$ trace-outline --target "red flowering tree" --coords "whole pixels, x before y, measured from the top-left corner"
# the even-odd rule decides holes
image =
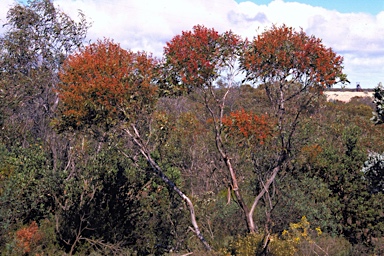
[[[227,102],[228,96],[237,84],[236,78],[239,73],[238,65],[238,59],[242,49],[243,43],[240,37],[231,32],[225,32],[221,34],[214,30],[199,25],[193,27],[193,31],[185,31],[180,35],[175,36],[166,46],[164,52],[165,57],[164,72],[166,76],[164,80],[166,87],[178,92],[195,92],[198,98],[205,106],[212,120],[215,136],[215,144],[218,151],[227,168],[230,179],[230,186],[244,214],[248,229],[253,232],[255,228],[250,216],[248,207],[244,200],[240,190],[237,175],[232,163],[231,157],[228,155],[223,134],[223,126],[224,112]]]
[[[284,25],[280,27],[274,26],[253,39],[247,46],[240,60],[241,69],[246,73],[246,79],[256,86],[261,86],[265,91],[271,107],[274,111],[274,118],[277,122],[276,140],[277,158],[270,160],[273,164],[270,170],[264,171],[260,184],[260,189],[250,209],[250,214],[252,215],[260,199],[264,197],[266,202],[271,202],[271,196],[268,189],[274,181],[288,159],[292,158],[292,151],[294,138],[301,116],[305,113],[316,108],[316,100],[325,87],[330,87],[339,82],[347,82],[346,75],[342,73],[342,67],[343,58],[335,53],[332,49],[324,46],[319,38],[308,36],[303,30],[297,31]]]
[[[203,89],[213,88],[216,84],[215,83],[223,74],[228,75],[233,75],[234,66],[241,43],[240,37],[230,32],[226,32],[220,35],[215,29],[209,29],[201,25],[193,26],[193,31],[183,31],[181,35],[176,36],[165,46],[164,53],[166,62],[164,66],[166,73],[166,85],[170,88],[177,90],[190,91],[198,88]]]
[[[112,128],[121,128],[134,143],[139,151],[149,164],[153,172],[158,176],[185,201],[190,211],[192,225],[196,234],[206,248],[210,251],[210,246],[205,240],[198,227],[192,202],[176,185],[173,181],[168,178],[160,167],[151,156],[151,152],[140,133],[141,129],[148,130],[146,119],[150,116],[153,111],[158,98],[158,88],[155,83],[157,76],[157,60],[143,52],[136,53],[122,49],[119,45],[105,39],[89,46],[67,59],[60,73],[61,82],[58,89],[60,101],[60,116],[59,125],[64,129],[85,130],[89,129],[107,132]]]
[[[342,72],[342,58],[323,45],[320,40],[312,36],[308,36],[302,31],[297,32],[285,26],[279,27],[274,26],[257,37],[250,43],[243,43],[237,36],[230,32],[220,34],[216,31],[202,26],[195,26],[192,31],[186,31],[172,39],[165,48],[165,69],[167,76],[164,80],[169,88],[190,92],[195,92],[206,107],[212,119],[215,133],[215,142],[217,149],[225,163],[231,179],[231,188],[239,205],[244,212],[247,225],[250,232],[255,232],[257,228],[254,223],[254,212],[261,198],[266,202],[271,202],[272,198],[269,192],[269,188],[286,161],[290,158],[294,135],[302,114],[315,107],[314,102],[323,89],[341,81],[346,81],[346,77]],[[252,134],[256,138],[263,138],[265,129],[262,119],[244,111],[234,112],[228,115],[224,115],[228,97],[236,84],[236,76],[241,71],[245,71],[245,79],[264,89],[274,112],[270,114],[271,120],[275,120],[273,149],[278,151],[270,155],[275,155],[278,159],[270,159],[271,165],[268,170],[259,171],[259,189],[249,209],[244,200],[240,190],[237,176],[240,170],[236,171],[225,140],[224,131],[229,132],[231,136],[239,136],[245,138]],[[236,69],[238,59],[240,70]],[[272,203],[267,203],[273,208]],[[270,220],[268,213],[267,220]]]
[[[342,64],[343,58],[335,53],[332,49],[324,46],[321,40],[313,36],[308,36],[303,30],[297,31],[284,25],[280,27],[275,26],[256,37],[250,43],[241,60],[242,67],[246,72],[246,76],[248,80],[268,84],[280,83],[285,88],[291,87],[297,83],[302,88],[314,87],[318,88],[331,87],[336,83],[346,81],[346,77],[342,72]]]
[[[155,68],[158,60],[143,52],[136,53],[122,49],[119,45],[106,39],[103,41],[99,41],[87,47],[83,50],[71,56],[66,60],[60,73],[59,95],[61,102],[61,117],[67,126],[71,126],[76,129],[91,125],[102,126],[107,129],[120,121],[124,122],[135,123],[140,117],[145,116],[151,113],[158,97],[157,88],[153,82],[156,76]]]

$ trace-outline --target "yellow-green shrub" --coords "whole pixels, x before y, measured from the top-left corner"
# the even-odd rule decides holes
[[[269,250],[272,255],[280,256],[289,255],[294,255],[297,253],[299,244],[304,240],[310,240],[309,234],[310,230],[310,225],[305,216],[303,216],[300,222],[296,223],[291,223],[289,230],[284,230],[281,235],[281,237],[277,236],[278,235],[273,235],[270,240]],[[319,229],[315,229],[317,230],[322,231]]]
[[[243,237],[240,237],[240,236],[229,244],[228,248],[225,248],[220,251],[221,255],[228,256],[235,255],[252,256],[256,255],[258,251],[262,248],[262,244],[264,239],[264,235],[255,233],[253,234],[249,234]]]
[[[351,245],[346,239],[338,237],[332,237],[322,233],[321,229],[318,227],[314,230],[310,228],[310,224],[304,215],[298,223],[291,223],[289,230],[284,230],[280,237],[274,234],[270,240],[269,250],[270,254],[275,256],[296,255],[336,255],[340,256],[349,255],[351,251]]]
[[[345,238],[333,237],[323,233],[319,227],[312,229],[310,228],[310,224],[304,215],[298,223],[291,223],[289,229],[284,231],[280,234],[271,234],[268,238],[263,234],[249,234],[243,237],[239,237],[230,243],[228,247],[220,250],[220,255],[230,256],[235,255],[243,256],[252,255],[259,255],[264,250],[268,251],[268,255],[279,256],[324,255],[332,255],[343,256],[350,255],[352,248],[350,244]],[[269,240],[268,246],[265,250],[264,246],[267,239]]]

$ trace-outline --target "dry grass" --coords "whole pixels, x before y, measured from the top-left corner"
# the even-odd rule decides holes
[[[348,102],[354,97],[369,97],[373,98],[373,92],[371,91],[363,91],[359,92],[355,91],[354,92],[348,91],[327,91],[323,93],[327,96],[327,100],[329,101],[333,101],[336,100],[344,102]]]

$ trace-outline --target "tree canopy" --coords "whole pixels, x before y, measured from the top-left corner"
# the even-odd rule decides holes
[[[89,25],[83,14],[79,11],[79,21],[76,22],[63,12],[55,7],[51,0],[31,0],[26,5],[17,4],[10,8],[7,14],[7,21],[4,25],[6,32],[0,38],[0,97],[2,101],[0,108],[0,122],[5,127],[2,131],[11,143],[27,143],[23,139],[30,136],[36,139],[46,139],[51,137],[48,126],[56,110],[58,102],[57,94],[55,90],[59,80],[58,73],[62,63],[67,57],[81,47],[86,36]],[[19,136],[12,136],[6,132],[10,131],[19,130]]]
[[[158,61],[150,55],[143,52],[136,53],[122,49],[119,45],[109,40],[105,39],[89,45],[79,52],[69,57],[64,63],[60,72],[60,77],[61,81],[58,86],[59,97],[62,103],[60,108],[63,120],[67,125],[77,129],[88,125],[100,125],[106,128],[115,125],[119,122],[124,122],[133,123],[137,122],[139,117],[147,115],[151,112],[156,102],[158,95],[157,88],[154,83],[157,74],[156,67]]]
[[[312,36],[308,36],[303,30],[297,31],[284,25],[280,27],[274,26],[270,29],[266,30],[251,41],[241,60],[241,66],[246,72],[246,79],[267,84],[281,83],[286,86],[298,84],[303,88],[320,86],[323,87],[330,87],[339,82],[346,82],[346,77],[342,72],[343,67],[342,64],[343,58],[335,53],[332,49],[324,46],[319,38]]]
[[[164,49],[166,77],[166,85],[172,88],[177,88],[181,87],[185,90],[190,91],[194,88],[206,88],[214,85],[213,83],[228,69],[228,65],[233,64],[239,51],[242,42],[239,36],[230,31],[220,34],[216,30],[207,28],[201,25],[193,26],[193,31],[183,31],[181,35],[177,35],[169,41]]]

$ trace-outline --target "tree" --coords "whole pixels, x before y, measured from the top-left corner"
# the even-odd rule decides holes
[[[157,77],[156,69],[158,61],[150,55],[143,52],[134,53],[130,51],[123,50],[119,45],[105,39],[87,47],[83,50],[73,55],[66,60],[60,74],[59,95],[61,101],[60,110],[60,117],[58,124],[62,129],[87,130],[97,135],[101,133],[102,137],[108,136],[109,129],[124,131],[137,147],[139,151],[148,163],[151,171],[159,177],[185,201],[190,211],[191,221],[196,234],[206,248],[210,251],[210,247],[200,232],[196,219],[194,207],[191,200],[184,194],[174,182],[167,177],[161,168],[152,157],[147,138],[142,137],[141,133],[148,134],[148,121],[153,110],[158,97],[158,90],[154,83]]]
[[[237,62],[242,45],[240,37],[231,32],[225,32],[220,34],[213,29],[209,29],[201,25],[193,26],[193,31],[183,31],[181,35],[177,35],[168,43],[164,50],[165,60],[164,66],[165,80],[168,88],[176,89],[176,91],[195,92],[199,98],[197,99],[205,106],[212,121],[214,132],[214,139],[217,150],[228,171],[230,181],[229,187],[233,191],[238,202],[244,214],[248,228],[252,233],[255,229],[247,206],[239,189],[238,178],[232,162],[231,158],[228,154],[223,137],[223,133],[224,129],[223,120],[228,97],[237,84],[235,79],[238,74]]]
[[[201,25],[193,26],[193,31],[183,31],[181,35],[175,36],[166,46],[164,50],[165,59],[164,70],[164,79],[160,86],[167,85],[163,87],[175,90],[168,93],[172,93],[181,91],[188,92],[194,91],[197,87],[207,93],[213,88],[218,79],[224,75],[228,75],[231,80],[234,77],[235,63],[241,42],[240,37],[230,32],[226,32],[221,35],[213,29],[209,29]]]
[[[56,205],[53,196],[56,191],[58,171],[66,156],[66,140],[62,140],[50,127],[50,123],[58,103],[58,97],[56,92],[58,80],[58,72],[64,59],[76,49],[82,46],[89,26],[83,14],[79,12],[79,22],[75,21],[53,5],[53,1],[47,0],[30,0],[23,4],[19,3],[11,7],[7,14],[7,22],[3,25],[6,31],[0,37],[0,144],[10,157],[3,162],[7,164],[5,169],[7,176],[2,175],[1,195],[2,207],[0,219],[3,233],[11,234],[12,229],[21,224],[33,221],[38,222],[45,218],[49,218],[54,211]]]
[[[319,95],[324,86],[331,86],[339,80],[344,82],[346,78],[342,71],[342,58],[323,46],[320,40],[314,37],[308,37],[303,31],[297,32],[285,26],[279,28],[274,26],[255,39],[250,43],[243,44],[237,36],[230,32],[219,34],[215,30],[206,28],[202,26],[194,26],[193,31],[185,32],[173,38],[167,45],[164,52],[166,59],[165,69],[170,77],[166,81],[172,83],[174,87],[184,88],[187,92],[193,90],[199,93],[212,119],[215,133],[215,144],[226,166],[231,178],[231,187],[239,204],[245,215],[246,222],[250,232],[254,232],[257,228],[254,223],[253,215],[260,199],[264,197],[266,202],[271,202],[268,191],[276,176],[290,156],[292,145],[293,136],[301,114],[309,110],[314,98]],[[224,122],[229,125],[228,119],[224,117],[228,96],[236,84],[236,76],[239,72],[236,64],[240,58],[240,70],[246,72],[246,80],[253,82],[265,90],[271,107],[274,112],[271,118],[277,122],[276,142],[274,147],[277,152],[276,160],[269,159],[273,164],[262,167],[270,170],[255,171],[263,174],[259,178],[259,191],[253,201],[251,208],[247,206],[240,191],[238,181],[239,170],[235,171],[233,161],[223,135]],[[262,130],[262,126],[252,127],[255,132]],[[237,124],[250,126],[246,123],[242,123],[237,120]],[[254,146],[253,151],[257,150]]]
[[[246,80],[251,82],[265,90],[270,106],[273,110],[273,118],[277,121],[276,136],[276,160],[269,159],[273,163],[263,172],[263,176],[260,180],[259,191],[252,204],[250,211],[251,217],[261,197],[266,196],[265,201],[271,202],[269,187],[273,184],[278,173],[284,168],[284,164],[291,158],[295,134],[301,115],[311,110],[315,99],[319,96],[325,87],[329,87],[338,82],[346,82],[346,77],[342,72],[342,57],[337,55],[330,48],[326,48],[319,39],[312,36],[307,36],[302,30],[298,32],[284,25],[280,27],[275,26],[256,37],[247,46],[245,51],[240,60],[240,67],[246,74]]]
[[[246,111],[243,109],[231,112],[227,115],[223,117],[222,121],[228,135],[229,136],[237,137],[237,142],[241,145],[246,143],[253,144],[264,144],[265,140],[271,136],[272,136],[272,130],[271,125],[268,121],[268,117],[265,115],[260,116],[249,111]]]
[[[87,47],[83,50],[70,56],[65,62],[62,70],[60,74],[59,95],[61,102],[60,108],[62,123],[66,128],[71,127],[75,130],[79,130],[87,128],[102,131],[108,131],[112,127],[124,123],[133,124],[138,125],[153,109],[157,99],[157,89],[153,84],[156,74],[155,68],[157,60],[143,52],[135,53],[122,49],[119,45],[105,39]]]
[[[58,100],[55,90],[58,82],[58,71],[64,59],[76,49],[81,46],[89,26],[83,14],[79,13],[80,22],[76,22],[67,15],[56,8],[51,0],[29,0],[26,5],[17,4],[10,9],[7,14],[6,32],[0,39],[0,97],[3,103],[0,108],[1,122],[3,133],[10,131],[2,137],[9,137],[8,143],[20,142],[28,145],[27,137],[44,140],[50,137],[49,120],[53,116]]]
[[[381,83],[380,82],[376,88],[375,87],[374,94],[374,104],[376,105],[376,109],[374,113],[373,111],[373,117],[370,119],[376,124],[380,124],[384,123],[384,89]]]

